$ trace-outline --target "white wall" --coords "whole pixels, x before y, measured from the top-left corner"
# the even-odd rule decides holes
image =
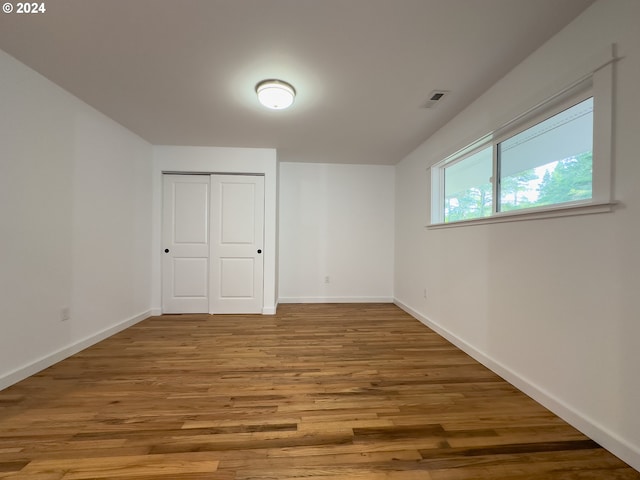
[[[310,302],[391,301],[393,296],[394,188],[394,168],[386,166],[280,163],[280,238],[279,259],[280,273],[279,294],[280,302]],[[329,283],[324,282],[328,275]]]
[[[638,130],[640,123],[640,34],[636,24],[640,16],[640,3],[636,0],[600,0],[400,163],[397,167],[396,196],[395,294],[398,303],[433,327],[640,470],[640,317],[638,303],[640,260],[640,162],[638,158]],[[562,77],[569,69],[615,42],[623,59],[616,64],[614,151],[614,197],[621,203],[614,213],[435,230],[423,229],[429,215],[427,167],[500,124],[513,110]]]
[[[151,146],[139,138],[0,50],[0,253],[0,388],[7,386],[145,317],[150,311],[151,165]],[[61,307],[70,308],[70,320],[61,321]]]
[[[153,229],[152,302],[154,314],[161,314],[161,207],[162,173],[168,172],[264,174],[265,188],[264,246],[263,250],[264,266],[263,314],[274,314],[276,310],[277,272],[276,262],[277,256],[277,193],[278,183],[276,150],[266,148],[185,147],[184,147],[178,146],[154,146],[153,151]]]

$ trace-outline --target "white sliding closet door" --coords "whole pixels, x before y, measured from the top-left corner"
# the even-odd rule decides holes
[[[163,175],[162,275],[162,313],[209,313],[209,305],[210,209],[210,176],[184,175]]]
[[[249,175],[163,175],[162,278],[162,313],[262,313],[263,303],[263,257],[262,253],[264,230],[264,177]]]
[[[212,175],[211,180],[211,280],[211,313],[262,313],[263,301],[263,257],[262,253],[264,232],[264,177],[245,175]]]

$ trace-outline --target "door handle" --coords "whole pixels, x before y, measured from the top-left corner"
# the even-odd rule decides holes
[[[164,250],[165,253],[169,253],[170,251],[168,248]]]
[[[261,254],[262,252],[261,248],[260,250],[259,248],[257,251],[258,254]]]

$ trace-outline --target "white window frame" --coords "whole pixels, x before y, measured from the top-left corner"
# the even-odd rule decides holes
[[[615,203],[612,198],[612,131],[613,109],[613,67],[615,58],[609,58],[604,63],[543,101],[488,134],[450,155],[430,168],[431,178],[431,221],[427,228],[440,228],[491,223],[608,212],[612,210]],[[498,195],[498,168],[497,147],[499,143],[577,103],[589,97],[594,99],[592,199],[548,205],[504,212],[497,211],[499,201]],[[472,219],[444,222],[444,172],[447,167],[461,161],[489,145],[493,145],[493,165],[492,174],[493,194],[492,211],[490,216]]]

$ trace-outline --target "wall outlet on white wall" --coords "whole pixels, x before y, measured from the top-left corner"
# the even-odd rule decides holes
[[[60,311],[60,320],[63,321],[68,321],[70,318],[70,308],[68,307],[62,307]]]
[[[330,276],[325,276],[324,279],[324,283],[326,284],[330,284]]]

